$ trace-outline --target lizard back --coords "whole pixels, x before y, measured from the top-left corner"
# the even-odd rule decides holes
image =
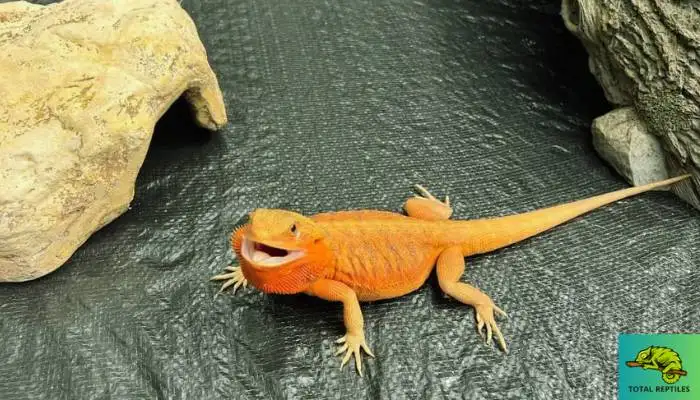
[[[312,217],[326,233],[328,242],[334,256],[330,266],[328,278],[345,283],[353,289],[361,301],[376,300],[397,297],[417,289],[424,283],[430,273],[444,241],[440,227],[441,223],[416,219],[392,212],[360,210],[320,214]]]

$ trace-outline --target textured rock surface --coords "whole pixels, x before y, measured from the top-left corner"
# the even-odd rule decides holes
[[[567,28],[581,40],[590,55],[589,67],[605,91],[607,99],[616,106],[629,106],[637,115],[628,119],[632,125],[642,122],[648,131],[660,138],[670,176],[686,171],[693,173],[694,179],[672,189],[679,195],[700,210],[700,97],[700,3],[693,1],[625,0],[615,1],[592,0],[562,0],[562,14]],[[624,174],[631,183],[635,181],[634,175]]]
[[[629,107],[622,107],[595,119],[592,126],[593,138],[593,144],[598,153],[634,185],[641,185],[668,178],[664,152],[659,139],[655,136],[647,132],[645,124],[638,119],[634,110]]]
[[[217,129],[227,121],[222,95],[192,21],[176,0],[141,0],[119,1],[69,0],[55,5],[40,6],[22,2],[0,4],[0,132],[0,282],[30,280],[44,275],[61,266],[90,235],[125,211],[134,196],[134,183],[147,151],[155,123],[182,93],[193,106],[195,118],[204,128]]]

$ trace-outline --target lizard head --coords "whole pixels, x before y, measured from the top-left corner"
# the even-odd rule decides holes
[[[314,221],[300,214],[283,210],[258,209],[250,213],[248,223],[235,230],[231,238],[232,246],[240,262],[244,274],[250,283],[261,291],[269,293],[289,294],[302,292],[312,283],[322,276],[330,258],[330,251],[325,240],[325,234]]]
[[[640,351],[637,355],[634,362],[636,362],[643,365],[652,363],[652,361],[654,350],[653,346],[652,346]]]

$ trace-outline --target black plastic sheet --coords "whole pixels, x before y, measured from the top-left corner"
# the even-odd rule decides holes
[[[617,335],[621,332],[683,332],[700,330],[699,213],[667,193],[650,193],[611,205],[540,236],[498,252],[469,259],[465,278],[490,295],[510,316],[499,321],[511,353],[486,347],[475,332],[473,310],[443,296],[433,276],[418,292],[395,300],[363,304],[368,343],[378,358],[364,358],[364,378],[348,367],[340,371],[334,340],[344,335],[341,306],[304,296],[270,297],[249,289],[215,296],[219,286],[207,280],[232,261],[227,235],[255,207],[285,208],[307,213],[354,208],[398,210],[416,182],[454,201],[454,218],[475,218],[521,212],[628,186],[593,151],[589,130],[591,120],[609,109],[589,71],[585,51],[562,27],[558,1],[397,1],[184,0],[183,4],[195,21],[225,95],[231,123],[221,132],[211,133],[194,127],[185,103],[177,102],[160,123],[137,183],[136,197],[130,211],[94,235],[59,271],[29,283],[0,285],[0,399],[217,399],[322,398],[609,399],[616,396]]]

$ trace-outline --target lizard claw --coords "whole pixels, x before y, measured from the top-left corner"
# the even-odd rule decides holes
[[[422,195],[420,196],[414,196],[420,198],[424,198],[435,201],[439,203],[443,204],[449,208],[450,204],[449,196],[446,196],[445,201],[443,202],[434,197],[428,190],[421,185],[416,183],[415,187],[417,191]]]
[[[495,321],[494,313],[497,313],[505,317],[506,313],[498,307],[493,304],[480,304],[475,306],[475,310],[477,323],[477,332],[485,341],[486,345],[490,345],[494,335],[499,344],[504,351],[504,352],[508,353],[508,351],[503,335]],[[484,334],[483,329],[486,328],[486,333]]]
[[[232,285],[234,285],[233,291],[234,295],[240,286],[247,287],[247,280],[243,274],[240,267],[234,266],[229,265],[224,269],[230,273],[226,273],[214,276],[209,280],[225,280],[225,281],[220,289],[217,293],[217,295],[221,293],[226,289]]]
[[[337,344],[342,344],[342,345],[335,354],[336,356],[345,353],[340,366],[341,369],[347,364],[351,357],[354,356],[356,368],[360,376],[362,376],[361,349],[365,351],[370,357],[375,357],[371,350],[370,350],[362,333],[358,335],[348,333],[336,341]]]

